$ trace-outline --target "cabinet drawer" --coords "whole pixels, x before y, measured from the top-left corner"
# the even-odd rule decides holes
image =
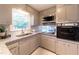
[[[77,55],[77,44],[68,43],[68,48],[69,46],[68,51],[69,51],[68,54],[71,55]]]
[[[77,44],[74,44],[71,42],[60,41],[62,40],[58,41],[57,40],[56,49],[56,53],[62,55],[77,55]]]
[[[19,51],[17,46],[16,48],[14,48],[10,49],[11,53],[14,55],[19,55]]]
[[[55,49],[56,51],[55,47],[56,49],[56,38],[50,37],[52,36],[47,36],[43,35],[40,43],[41,43],[41,46],[51,51],[56,52]]]
[[[7,46],[12,54],[15,55],[19,55],[19,49],[18,42],[13,43],[15,42],[10,42],[6,44],[8,45]]]
[[[14,44],[8,45],[8,47],[9,49],[13,49],[17,47],[18,47],[18,43],[12,43]]]

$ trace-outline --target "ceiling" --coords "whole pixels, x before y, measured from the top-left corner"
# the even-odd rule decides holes
[[[38,11],[41,11],[49,8],[55,6],[54,4],[29,4],[29,6],[30,6]]]

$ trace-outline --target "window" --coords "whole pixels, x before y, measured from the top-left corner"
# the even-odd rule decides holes
[[[13,7],[12,12],[12,22],[11,29],[12,31],[23,30],[30,29],[31,27],[31,19],[30,21],[31,18],[29,13],[27,12],[21,11],[23,10],[15,9]]]

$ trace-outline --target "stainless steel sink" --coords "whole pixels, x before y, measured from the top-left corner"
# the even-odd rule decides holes
[[[16,35],[16,37],[19,37],[29,35],[33,33],[28,33],[24,34]]]

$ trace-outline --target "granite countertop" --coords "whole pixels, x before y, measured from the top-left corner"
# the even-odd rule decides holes
[[[12,55],[12,54],[9,50],[6,44],[10,42],[16,41],[21,39],[24,38],[34,35],[39,33],[41,32],[34,32],[31,34],[19,37],[13,36],[10,37],[5,39],[0,39],[0,55]]]

